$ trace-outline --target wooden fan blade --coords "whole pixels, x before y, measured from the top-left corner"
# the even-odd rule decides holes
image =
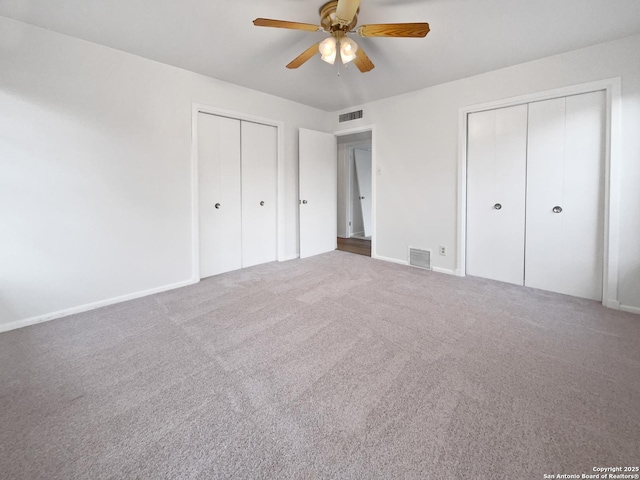
[[[360,4],[360,0],[339,0],[336,9],[335,15],[337,22],[341,25],[349,25],[352,21],[358,10]]]
[[[313,57],[317,53],[319,53],[319,42],[310,47],[288,64],[286,67],[290,69],[295,69],[299,67]]]
[[[356,57],[353,61],[356,66],[360,71],[360,72],[365,73],[376,67],[371,61],[367,55],[362,48],[358,48],[356,52]]]
[[[396,24],[378,24],[364,25],[358,28],[357,33],[363,37],[412,37],[419,38],[424,37],[430,32],[429,23],[398,23]]]
[[[270,27],[290,29],[309,31],[315,32],[320,30],[323,28],[320,26],[311,24],[278,20],[261,18],[258,18],[253,21],[254,26]]]

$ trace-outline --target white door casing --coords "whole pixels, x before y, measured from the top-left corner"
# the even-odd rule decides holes
[[[300,257],[304,258],[334,250],[337,246],[337,144],[335,135],[306,129],[299,129],[299,193]]]
[[[605,93],[601,91],[532,103],[529,108],[529,136],[528,159],[525,285],[546,290],[597,300],[602,300],[604,193]]]
[[[367,237],[371,236],[372,226],[372,163],[371,152],[366,150],[358,149],[354,149],[354,158],[356,174],[359,191],[359,197],[362,214],[364,230],[364,235]]]
[[[511,107],[472,113],[468,115],[467,190],[467,274],[522,285],[524,281],[526,157],[527,141],[527,104]]]
[[[204,113],[198,113],[198,166],[199,240],[200,249],[199,262],[200,279],[241,268],[241,184],[240,159],[240,121]]]

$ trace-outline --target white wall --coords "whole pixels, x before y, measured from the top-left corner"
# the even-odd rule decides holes
[[[364,119],[339,125],[336,116],[295,103],[0,17],[0,331],[18,321],[187,281],[191,278],[191,215],[190,164],[191,106],[193,102],[282,121],[285,125],[285,255],[297,254],[297,131],[299,127],[328,131],[376,124],[376,160],[383,173],[377,176],[377,255],[404,261],[408,245],[436,250],[438,245],[449,245],[448,257],[434,256],[433,266],[454,271],[456,258],[458,109],[464,106],[617,76],[623,77],[623,109],[619,301],[640,309],[640,126],[640,35],[363,105]]]
[[[329,131],[332,121],[326,112],[162,64],[0,17],[0,331],[14,322],[117,297],[188,281],[191,277],[191,107],[193,102],[281,121],[285,123],[285,255],[294,257],[297,252],[297,128],[301,127]]]
[[[337,112],[334,118],[334,130],[375,124],[377,133],[374,146],[378,166],[383,172],[377,176],[377,245],[375,255],[406,261],[407,245],[435,250],[440,245],[449,246],[447,257],[434,255],[432,262],[435,267],[453,271],[456,267],[457,206],[458,112],[461,107],[618,76],[622,76],[622,159],[620,252],[619,299],[623,305],[640,308],[640,154],[640,36],[635,36],[543,59],[363,105],[349,110],[364,109],[364,119],[342,124],[337,123]]]

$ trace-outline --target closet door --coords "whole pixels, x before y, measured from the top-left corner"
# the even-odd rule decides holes
[[[522,285],[524,281],[525,196],[527,128],[527,104],[511,107],[469,114],[468,120],[467,183],[467,235],[466,274]]]
[[[529,106],[529,132],[528,157],[525,285],[546,290],[597,300],[602,298],[604,192],[603,181],[605,98],[604,91],[533,103]]]
[[[208,114],[198,113],[198,168],[200,277],[202,278],[241,268],[241,200],[240,157],[240,121]]]
[[[277,131],[276,127],[242,121],[241,129],[242,185],[242,268],[277,260]]]

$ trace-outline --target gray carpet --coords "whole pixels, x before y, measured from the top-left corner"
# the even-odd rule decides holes
[[[594,302],[475,278],[457,278],[335,251],[318,257],[260,266],[207,279],[196,285],[0,335],[0,477],[9,479],[196,478],[345,478],[542,479],[544,474],[591,473],[593,467],[640,464],[640,317],[606,309]]]

